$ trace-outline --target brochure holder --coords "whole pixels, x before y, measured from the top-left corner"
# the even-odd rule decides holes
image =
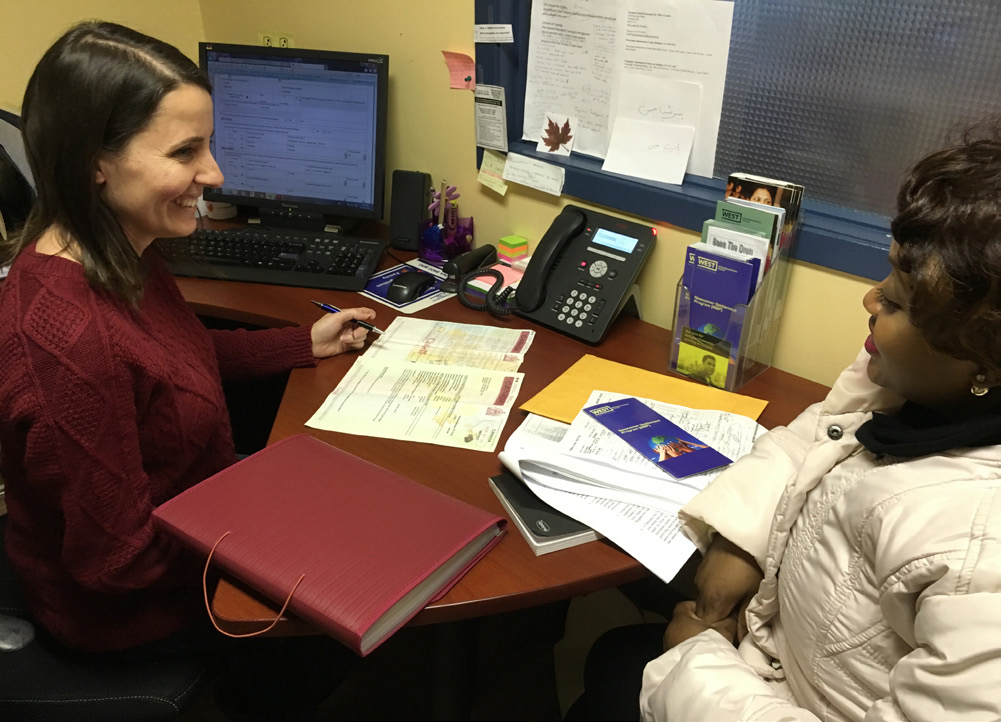
[[[709,385],[736,391],[771,365],[777,333],[785,299],[791,262],[790,256],[799,228],[798,224],[787,234],[787,238],[748,304],[738,304],[730,314],[728,327],[720,330],[724,338],[739,339],[738,343],[732,343],[728,351],[717,348],[714,352],[707,349],[698,350],[683,341],[685,332],[689,327],[691,297],[682,277],[679,281],[676,295],[670,368],[681,374],[697,378],[705,355],[714,355],[718,358],[717,367],[726,359],[725,383],[721,383],[723,376],[718,370],[710,379],[700,378]]]

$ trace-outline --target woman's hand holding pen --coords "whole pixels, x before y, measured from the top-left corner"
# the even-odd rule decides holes
[[[344,309],[336,313],[327,313],[314,323],[311,330],[313,357],[324,358],[336,355],[348,350],[356,350],[362,348],[368,333],[368,329],[355,324],[354,320],[370,322],[375,318],[375,310],[363,307]]]

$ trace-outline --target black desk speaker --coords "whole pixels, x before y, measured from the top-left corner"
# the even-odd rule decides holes
[[[392,177],[392,190],[390,216],[390,243],[392,247],[404,250],[417,251],[420,225],[431,216],[427,208],[431,202],[431,176],[427,173],[416,171],[394,170]]]

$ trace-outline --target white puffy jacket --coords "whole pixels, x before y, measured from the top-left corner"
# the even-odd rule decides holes
[[[761,437],[750,454],[731,466],[681,511],[687,532],[704,552],[716,531],[754,555],[766,576],[748,609],[749,633],[737,650],[712,629],[688,640],[646,665],[640,702],[643,720],[1001,720],[1001,446],[964,449],[913,459],[878,458],[857,444],[854,431],[876,411],[897,409],[902,401],[870,383],[865,373],[868,355],[863,351],[836,383],[827,398],[790,423]]]

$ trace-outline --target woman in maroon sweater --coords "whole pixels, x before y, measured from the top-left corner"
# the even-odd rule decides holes
[[[71,29],[44,54],[29,82],[22,107],[23,134],[39,196],[22,233],[3,247],[0,262],[13,264],[0,298],[0,457],[9,513],[6,544],[37,620],[63,645],[87,652],[151,650],[184,647],[205,613],[201,600],[199,560],[154,530],[150,516],[155,506],[236,461],[221,380],[247,378],[315,364],[318,359],[362,347],[367,332],[349,321],[374,319],[373,310],[360,308],[324,316],[311,327],[253,331],[207,331],[186,305],[167,269],[150,246],[155,238],[186,236],[196,229],[195,205],[204,188],[223,184],[223,176],[208,148],[213,125],[209,82],[193,62],[171,46],[116,24],[86,22]]]

